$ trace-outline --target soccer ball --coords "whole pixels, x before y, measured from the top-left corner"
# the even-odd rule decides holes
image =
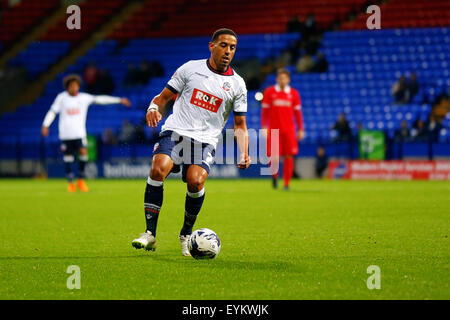
[[[221,247],[221,243],[219,238],[215,232],[206,228],[202,228],[194,231],[191,235],[188,240],[188,248],[191,255],[193,257],[196,259],[212,259],[217,256],[219,252]]]

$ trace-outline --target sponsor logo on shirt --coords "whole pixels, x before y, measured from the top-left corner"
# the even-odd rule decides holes
[[[77,108],[69,108],[71,109],[67,109],[66,112],[69,115],[75,115],[80,113],[80,110]]]
[[[228,82],[224,82],[222,87],[225,91],[229,92],[227,91],[230,91],[231,87],[231,84]]]
[[[211,94],[198,89],[194,89],[190,102],[192,104],[205,109],[214,112],[215,114],[218,110],[223,101],[223,100]]]
[[[280,99],[276,99],[274,100],[273,101],[273,105],[277,107],[290,107],[291,105],[291,101],[289,100]]]

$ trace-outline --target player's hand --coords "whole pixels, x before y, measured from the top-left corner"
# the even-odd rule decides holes
[[[41,128],[41,134],[43,137],[47,137],[49,134],[49,128],[44,126]]]
[[[299,141],[303,140],[305,136],[305,132],[303,130],[299,130],[301,131],[298,131],[298,141]]]
[[[238,168],[243,170],[247,169],[250,165],[251,163],[251,159],[249,155],[247,154],[243,154],[241,157],[240,162],[238,164]]]
[[[146,115],[147,125],[150,127],[157,127],[159,121],[161,121],[162,117],[162,116],[159,111],[155,110],[149,110]]]
[[[126,106],[126,107],[130,107],[131,105],[131,103],[129,99],[127,98],[121,98],[121,99],[120,103]]]

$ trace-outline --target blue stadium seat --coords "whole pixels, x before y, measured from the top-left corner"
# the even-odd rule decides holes
[[[366,128],[393,131],[399,127],[401,121],[405,120],[411,125],[416,118],[426,119],[431,109],[430,102],[438,95],[447,91],[450,84],[450,28],[417,28],[413,29],[393,29],[325,32],[320,50],[325,54],[329,62],[329,72],[321,74],[297,74],[293,65],[287,66],[291,73],[291,85],[300,91],[307,134],[305,142],[331,141],[333,134],[329,129],[340,112],[345,112],[354,131],[358,122]],[[100,135],[107,126],[117,132],[125,118],[137,125],[142,120],[150,99],[162,89],[172,73],[188,59],[200,59],[208,56],[207,37],[134,39],[121,46],[114,40],[101,41],[63,73],[82,73],[86,65],[92,61],[101,69],[107,69],[113,77],[116,86],[113,95],[129,97],[133,105],[129,110],[120,106],[91,106],[86,127],[90,134]],[[13,157],[15,153],[4,148],[5,145],[17,145],[17,136],[31,144],[36,143],[42,120],[57,94],[62,91],[62,74],[47,84],[42,96],[29,106],[22,106],[13,114],[5,113],[0,118],[0,125],[2,157]],[[262,62],[269,57],[279,55],[291,42],[299,39],[299,34],[254,34],[240,36],[236,59],[256,58]],[[66,42],[34,42],[9,63],[12,65],[24,65],[34,77],[44,71],[70,49],[70,44]],[[148,85],[136,87],[123,87],[128,64],[139,65],[143,60],[160,61],[165,71],[165,76],[151,79]],[[399,106],[392,103],[391,87],[400,76],[416,71],[421,88],[410,104]],[[260,128],[260,103],[256,101],[252,90],[249,94],[248,122],[250,128]],[[450,116],[443,123],[447,129],[441,131],[440,142],[450,141]],[[261,90],[275,83],[275,75],[271,74],[264,80]],[[49,140],[57,141],[57,126],[53,125]],[[114,156],[125,155],[128,151],[119,149],[111,151]],[[151,137],[153,133],[147,130],[146,134]],[[25,155],[33,156],[33,150]]]

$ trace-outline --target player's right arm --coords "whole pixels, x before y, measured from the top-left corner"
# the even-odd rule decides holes
[[[152,127],[156,127],[158,124],[160,120],[161,122],[162,116],[160,111],[175,95],[175,93],[170,90],[166,87],[162,91],[159,95],[155,96],[151,102],[149,107],[147,110],[146,118],[148,126]]]
[[[159,121],[161,121],[162,117],[160,110],[177,94],[181,92],[184,88],[186,84],[188,77],[188,70],[190,62],[187,62],[176,70],[176,71],[168,82],[166,87],[162,91],[160,94],[153,98],[147,111],[146,118],[148,126],[152,127],[156,127]]]
[[[49,128],[58,113],[60,112],[61,108],[61,103],[62,97],[60,93],[56,98],[51,107],[47,113],[44,119],[41,130],[41,134],[43,137],[47,137],[49,133]]]
[[[297,90],[295,90],[294,99],[294,104],[293,102],[294,108],[294,114],[297,124],[298,131],[297,138],[299,141],[303,140],[303,139],[305,135],[303,118],[302,109],[302,104],[301,100],[300,95]]]
[[[267,134],[269,127],[269,112],[271,104],[269,90],[269,88],[266,88],[263,94],[263,99],[261,105],[261,123],[262,133],[265,138],[267,138]]]

